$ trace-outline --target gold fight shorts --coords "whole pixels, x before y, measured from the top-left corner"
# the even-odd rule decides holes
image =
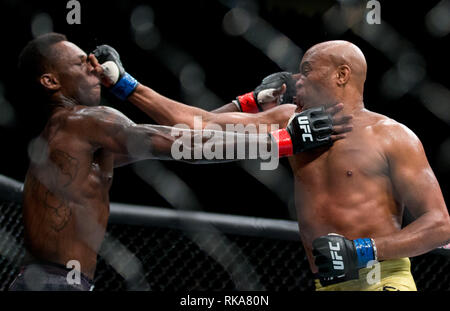
[[[316,291],[417,291],[416,285],[411,272],[411,264],[409,258],[402,258],[400,259],[388,260],[377,263],[380,266],[374,266],[367,268],[363,268],[358,271],[359,275],[357,279],[339,282],[328,285],[322,285],[320,279],[315,279]]]

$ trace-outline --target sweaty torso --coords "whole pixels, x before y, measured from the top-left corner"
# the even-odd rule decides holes
[[[335,142],[331,148],[308,152],[291,158],[290,163],[294,173],[296,206],[301,238],[306,251],[313,272],[318,272],[312,261],[312,241],[320,236],[330,233],[338,233],[350,239],[369,237],[385,236],[400,230],[403,208],[396,203],[394,196],[394,192],[389,175],[389,164],[384,152],[384,142],[380,130],[389,119],[383,116],[369,111],[363,110],[354,116],[353,125],[353,131],[347,134],[347,138]]]
[[[77,128],[70,125],[69,119],[73,115],[73,111],[64,110],[53,114],[42,133],[32,145],[29,152],[31,160],[24,187],[24,204],[25,241],[29,254],[37,259],[50,261],[64,265],[71,260],[79,260],[82,273],[92,278],[95,270],[98,249],[103,239],[109,214],[109,199],[108,192],[112,181],[114,160],[113,155],[94,145],[78,134]]]

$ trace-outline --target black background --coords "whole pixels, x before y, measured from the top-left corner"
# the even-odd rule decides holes
[[[151,6],[154,12],[154,23],[160,33],[161,40],[191,56],[205,70],[205,85],[226,103],[237,96],[253,89],[264,76],[281,69],[258,49],[241,38],[228,35],[223,30],[222,21],[229,8],[218,1],[81,1],[81,25],[68,25],[66,21],[66,1],[23,1],[3,0],[0,5],[1,61],[0,81],[4,89],[4,96],[16,110],[17,115],[27,114],[22,108],[18,108],[19,94],[28,92],[20,84],[16,69],[18,55],[26,43],[32,39],[31,20],[37,13],[46,12],[53,18],[53,31],[66,34],[68,39],[89,53],[98,44],[108,43],[119,51],[126,70],[144,84],[173,99],[183,101],[182,89],[178,78],[162,64],[157,56],[158,50],[144,51],[135,44],[130,26],[130,14],[137,5],[144,4]],[[365,41],[348,31],[338,37],[328,33],[323,24],[322,16],[336,1],[273,1],[258,1],[258,12],[261,17],[287,36],[304,51],[314,44],[327,40],[340,39],[352,41],[362,49],[368,62],[368,76],[365,87],[365,103],[369,109],[386,115],[406,125],[414,131],[422,141],[430,163],[441,185],[442,190],[447,201],[450,182],[449,171],[440,166],[438,159],[440,147],[449,136],[449,125],[428,111],[417,98],[407,94],[397,99],[386,98],[380,90],[381,78],[393,65],[388,58]],[[288,209],[276,195],[234,163],[202,166],[171,162],[163,162],[164,166],[174,172],[194,191],[204,210],[225,213],[289,219]],[[387,22],[406,38],[425,59],[428,79],[450,88],[446,75],[449,68],[448,37],[438,38],[431,36],[425,26],[425,14],[436,5],[437,1],[404,2],[382,1],[382,19]],[[23,181],[28,164],[27,147],[29,139],[29,124],[18,118],[14,125],[0,127],[1,150],[0,155],[0,173]],[[111,194],[111,201],[168,207],[172,207],[168,202],[134,173],[130,166],[116,169]],[[152,123],[150,119],[129,103],[120,103],[104,92],[107,101],[137,123]],[[293,189],[293,183],[287,182],[285,186]],[[441,105],[450,105],[448,97]],[[282,160],[281,164],[288,168],[287,161]],[[34,105],[31,99],[26,105]]]

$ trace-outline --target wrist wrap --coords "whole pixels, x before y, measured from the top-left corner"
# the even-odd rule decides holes
[[[362,238],[364,239],[359,239],[353,240],[355,247],[357,255],[358,263],[358,268],[364,268],[366,267],[368,262],[372,260],[375,260],[374,249],[372,242],[372,239],[368,238]]]
[[[135,90],[138,84],[139,84],[137,80],[132,77],[132,76],[125,72],[123,76],[110,90],[113,94],[123,101],[127,99],[130,94]]]

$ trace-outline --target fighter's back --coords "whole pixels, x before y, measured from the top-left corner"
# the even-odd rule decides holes
[[[81,132],[72,119],[77,117],[77,112],[84,106],[78,106],[72,109],[60,109],[53,113],[42,133],[35,141],[30,149],[30,165],[26,178],[24,189],[24,210],[25,240],[29,251],[33,257],[65,265],[69,260],[79,260],[82,272],[91,277],[95,269],[96,253],[101,243],[106,226],[109,213],[109,199],[108,192],[112,181],[113,165],[113,155],[106,152],[99,146],[94,146]]]

